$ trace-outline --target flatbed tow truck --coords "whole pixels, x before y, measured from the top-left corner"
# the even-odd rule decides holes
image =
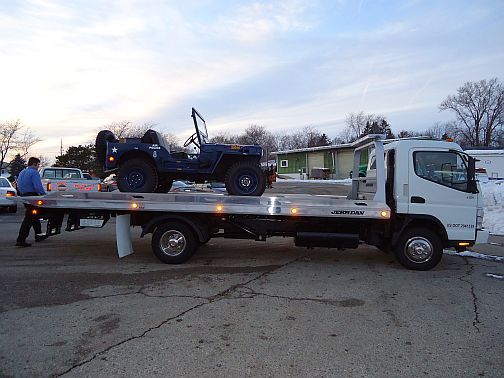
[[[211,193],[54,193],[41,197],[22,197],[34,216],[48,220],[47,236],[59,234],[67,214],[66,231],[72,231],[87,227],[102,227],[112,217],[116,217],[116,238],[119,257],[133,253],[130,226],[142,226],[141,236],[152,233],[152,249],[156,256],[165,263],[177,264],[187,261],[201,245],[213,238],[246,239],[261,241],[273,236],[293,237],[296,247],[356,248],[363,242],[385,251],[391,250],[402,265],[412,270],[427,270],[436,266],[442,258],[444,248],[454,248],[459,252],[474,244],[487,242],[489,233],[482,228],[483,204],[475,177],[475,159],[465,154],[456,143],[438,140],[415,138],[384,141],[381,136],[373,135],[357,142],[354,157],[354,172],[358,171],[362,150],[371,151],[366,177],[353,177],[349,196],[272,194],[259,197],[239,196]]]

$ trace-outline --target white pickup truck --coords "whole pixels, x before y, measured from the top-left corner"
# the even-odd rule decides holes
[[[101,181],[98,179],[86,179],[81,170],[77,168],[55,167],[46,167],[39,170],[43,185],[46,192],[70,191],[75,192],[75,191],[86,192],[96,192],[101,191]]]

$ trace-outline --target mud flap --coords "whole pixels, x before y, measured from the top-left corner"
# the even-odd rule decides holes
[[[119,258],[127,256],[133,253],[132,240],[131,236],[130,221],[131,214],[126,214],[122,215],[116,215],[116,241],[118,254]]]

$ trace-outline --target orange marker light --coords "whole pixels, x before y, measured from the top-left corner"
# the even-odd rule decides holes
[[[52,191],[52,184],[51,183],[47,183],[47,191]]]
[[[109,156],[108,160],[111,162],[115,161],[115,157],[113,156]]]
[[[39,212],[35,209],[34,209],[31,211],[32,215],[37,215],[38,213]]]
[[[461,246],[468,246],[471,244],[468,242],[459,242],[458,245]]]
[[[13,197],[15,196],[15,192],[9,191],[4,195],[7,197]]]
[[[296,208],[292,208],[290,212],[294,215],[298,213],[298,209]]]
[[[216,211],[218,212],[222,212],[223,210],[223,206],[221,205],[217,205],[216,207]]]
[[[43,203],[43,200],[38,200],[37,203],[37,205],[43,205],[44,201]]]
[[[384,210],[380,212],[380,214],[382,218],[386,218],[386,219],[390,218],[390,216],[389,211]]]
[[[131,206],[134,210],[135,209],[139,208],[139,207],[138,203],[132,203]]]

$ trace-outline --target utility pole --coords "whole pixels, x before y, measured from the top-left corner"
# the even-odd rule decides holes
[[[60,156],[64,155],[63,154],[63,149],[62,138],[60,141]]]

